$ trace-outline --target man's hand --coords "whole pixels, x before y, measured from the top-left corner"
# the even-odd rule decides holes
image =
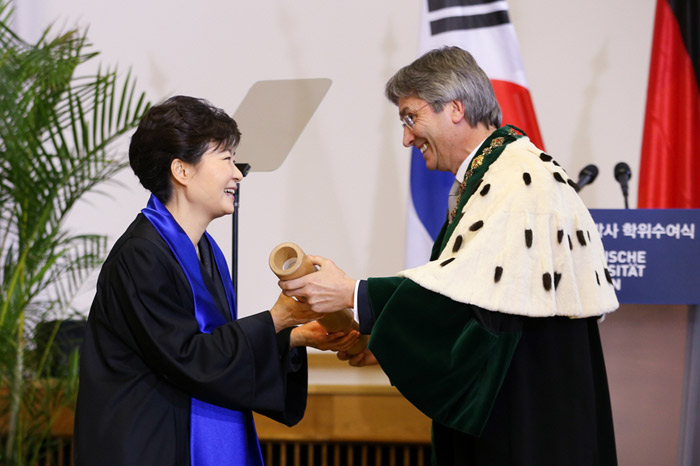
[[[360,335],[358,331],[350,328],[347,332],[340,332],[328,333],[317,321],[313,321],[292,330],[290,338],[290,347],[301,346],[309,346],[324,351],[328,350],[335,351],[345,351],[351,348],[358,340]]]
[[[356,280],[350,278],[330,260],[322,257],[308,255],[313,264],[321,268],[317,271],[296,279],[284,281],[280,280],[279,285],[284,295],[291,297],[292,296],[302,299],[307,303],[312,311],[320,313],[327,313],[354,307],[354,291]]]
[[[377,360],[370,350],[366,348],[361,352],[353,356],[348,355],[345,351],[341,351],[337,353],[338,359],[345,361],[347,360],[351,366],[359,367],[378,364]]]

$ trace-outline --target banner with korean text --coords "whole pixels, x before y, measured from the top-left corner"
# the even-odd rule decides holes
[[[605,248],[609,274],[617,293],[618,300],[622,303],[655,304],[700,304],[700,209],[637,209],[614,210],[592,209],[591,213],[596,224]]]

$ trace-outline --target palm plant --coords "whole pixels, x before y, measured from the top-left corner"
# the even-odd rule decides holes
[[[24,41],[9,28],[12,11],[10,0],[0,0],[0,436],[5,441],[0,453],[0,464],[13,465],[34,464],[50,447],[50,430],[56,411],[73,403],[77,385],[76,357],[70,367],[58,377],[47,377],[48,362],[58,325],[50,333],[47,344],[36,346],[35,330],[40,322],[69,316],[72,300],[87,277],[103,261],[106,250],[106,238],[99,235],[70,233],[64,226],[66,216],[81,196],[125,167],[124,157],[116,157],[113,142],[136,125],[147,106],[143,93],[135,93],[135,82],[129,75],[119,80],[116,68],[81,77],[76,75],[76,68],[95,57],[96,52],[87,52],[86,34],[76,30],[55,34],[48,28],[34,46]]]

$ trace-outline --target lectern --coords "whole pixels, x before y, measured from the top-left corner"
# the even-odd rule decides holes
[[[695,464],[700,457],[700,333],[700,229],[700,209],[653,209],[597,210],[593,209],[591,213],[596,223],[606,251],[608,266],[620,303],[649,304],[687,304],[691,306],[689,322],[688,341],[686,346],[680,447],[679,452],[686,464]]]

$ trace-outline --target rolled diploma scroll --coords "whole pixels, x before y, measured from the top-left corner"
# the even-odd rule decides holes
[[[315,266],[299,246],[294,243],[286,242],[275,247],[270,254],[269,263],[271,269],[280,279],[287,280],[295,279],[316,271]],[[353,312],[349,309],[345,309],[329,313],[318,321],[328,333],[332,333],[341,331],[345,332],[351,328],[358,330],[360,326],[354,321]],[[368,336],[362,334],[357,342],[346,352],[350,355],[354,355],[359,353],[367,347],[368,340]]]

